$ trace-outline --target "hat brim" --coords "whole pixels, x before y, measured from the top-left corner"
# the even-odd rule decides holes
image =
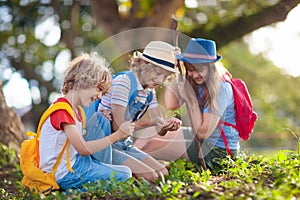
[[[144,56],[143,55],[141,52],[137,51],[134,53],[134,57],[137,58],[139,58],[151,63],[164,69],[171,72],[175,73],[179,73],[179,71],[175,69],[165,65],[161,64],[149,59]],[[174,66],[175,68],[175,65]]]
[[[185,55],[181,54],[179,54],[176,56],[178,60],[185,62],[194,64],[207,63],[217,62],[217,61],[221,60],[222,56],[218,55],[217,54],[217,58],[213,60],[209,59],[205,59],[193,58],[187,58],[183,56]]]

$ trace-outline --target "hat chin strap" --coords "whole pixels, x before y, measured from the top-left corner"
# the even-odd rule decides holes
[[[163,60],[156,58],[153,57],[146,54],[143,54],[143,56],[152,61],[156,63],[164,65],[170,67],[174,69],[174,65],[175,67],[174,63],[173,63]]]

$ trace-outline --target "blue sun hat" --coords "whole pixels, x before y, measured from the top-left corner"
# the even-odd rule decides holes
[[[214,41],[200,38],[191,38],[186,49],[183,53],[177,55],[177,59],[182,61],[185,62],[194,64],[201,63],[208,63],[215,62],[219,61],[222,57],[216,53],[216,45]]]

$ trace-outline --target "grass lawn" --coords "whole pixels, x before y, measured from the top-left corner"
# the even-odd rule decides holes
[[[72,190],[65,192],[56,191],[46,196],[42,194],[34,194],[23,188],[21,184],[22,175],[15,152],[9,149],[5,146],[1,144],[0,167],[0,199],[99,199],[275,199],[294,199],[300,199],[300,156],[298,152],[292,151],[281,151],[272,157],[268,157],[261,155],[242,157],[234,162],[229,159],[223,162],[224,169],[217,174],[213,175],[208,172],[199,172],[192,163],[188,163],[183,160],[169,163],[169,169],[170,175],[165,177],[165,181],[161,180],[151,184],[146,181],[132,178],[125,182],[119,183],[113,180],[112,182],[99,182],[84,186],[87,192]]]

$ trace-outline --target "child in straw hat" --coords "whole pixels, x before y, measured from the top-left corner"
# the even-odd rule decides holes
[[[181,121],[175,118],[167,119],[162,118],[158,109],[158,105],[154,89],[166,82],[174,79],[177,72],[174,68],[176,59],[175,54],[175,47],[167,43],[160,41],[151,41],[145,48],[143,52],[134,52],[131,60],[130,71],[117,76],[113,79],[111,87],[108,94],[103,97],[99,107],[99,111],[104,111],[107,120],[111,120],[112,131],[118,130],[119,125],[126,121],[137,120],[135,124],[135,130],[139,130],[149,127],[146,132],[153,135],[157,133],[162,136],[167,134],[168,131],[175,131],[180,127]],[[162,175],[168,175],[168,171],[165,166],[146,153],[138,149],[132,145],[132,137],[119,141],[113,144],[112,159],[112,164],[121,164],[129,167],[132,171],[134,176],[138,178],[142,177],[149,181],[153,182]],[[137,91],[133,103],[130,102],[132,86]],[[138,120],[148,108],[149,119]],[[103,151],[93,155],[100,160],[103,158]],[[98,111],[97,115],[99,120],[105,120],[102,113]],[[95,135],[91,135],[87,140],[97,139],[99,136]],[[136,85],[132,85],[133,78],[136,82]]]

